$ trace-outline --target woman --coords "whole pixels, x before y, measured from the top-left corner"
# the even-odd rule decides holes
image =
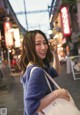
[[[51,47],[49,46],[53,44],[51,40],[49,44],[48,41],[45,35],[42,31],[38,30],[33,30],[35,31],[30,31],[26,33],[23,40],[22,51],[20,63],[20,66],[21,68],[24,72],[23,77],[22,75],[21,80],[23,84],[24,92],[24,115],[38,115],[39,110],[40,111],[47,106],[54,100],[59,97],[60,98],[66,98],[64,99],[70,100],[70,98],[68,92],[64,89],[54,90],[54,87],[52,83],[50,82],[51,85],[53,90],[51,93],[50,90],[48,87],[45,77],[43,69],[49,73],[53,78],[57,76],[58,76],[57,72],[54,68],[50,66],[50,62],[51,64],[53,59],[53,54],[54,54],[54,64],[58,71],[59,69],[59,62],[57,54],[57,50],[56,49],[54,53],[53,52],[54,48],[53,50],[52,45]],[[33,71],[31,75],[30,73],[31,69],[36,66],[38,66],[38,68]]]

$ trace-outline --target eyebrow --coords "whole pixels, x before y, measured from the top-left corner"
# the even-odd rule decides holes
[[[34,42],[41,42],[43,41],[37,40]],[[43,40],[44,43],[46,40]]]

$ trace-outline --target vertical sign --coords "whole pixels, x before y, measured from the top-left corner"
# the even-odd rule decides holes
[[[61,7],[60,11],[61,15],[62,27],[64,36],[70,36],[71,35],[70,26],[69,16],[68,11],[68,7],[66,6],[62,6],[64,7]]]
[[[13,40],[12,33],[8,31],[11,29],[11,22],[7,21],[9,22],[4,22],[4,28],[5,38],[6,46],[8,47],[13,45]]]
[[[14,30],[14,35],[15,43],[15,47],[20,47],[21,46],[20,42],[20,38],[19,29],[17,28],[15,29]]]

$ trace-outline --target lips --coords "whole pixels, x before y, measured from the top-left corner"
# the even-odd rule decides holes
[[[42,55],[46,55],[47,52],[38,52]]]
[[[44,53],[39,52],[41,53],[39,53],[40,57],[42,57],[44,59],[46,56],[46,52]]]

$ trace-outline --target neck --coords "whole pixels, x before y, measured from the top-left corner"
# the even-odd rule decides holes
[[[32,65],[32,63],[30,61],[27,66],[27,67]]]

